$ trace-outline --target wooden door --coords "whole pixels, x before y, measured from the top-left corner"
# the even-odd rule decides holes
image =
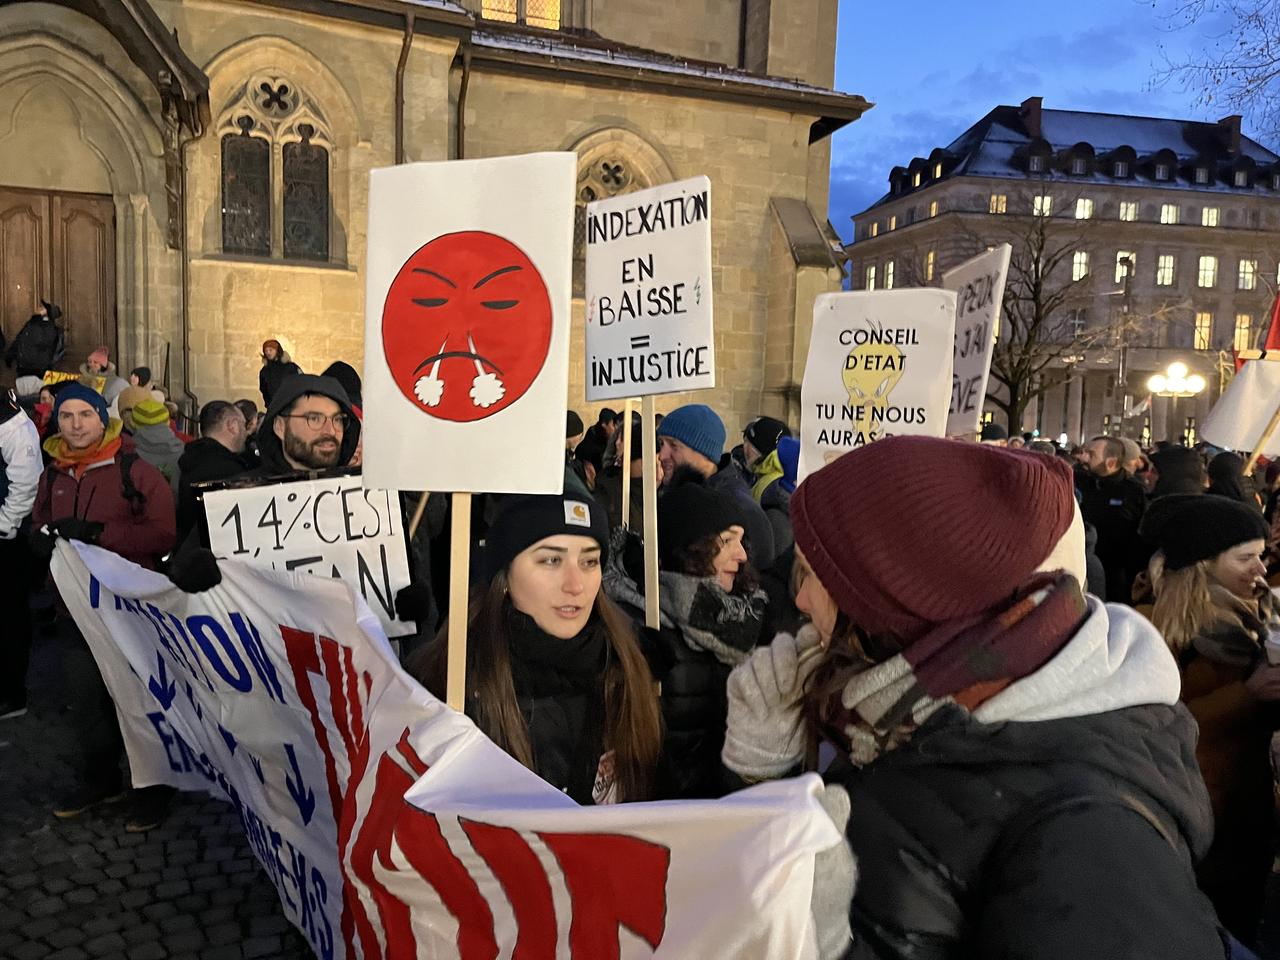
[[[115,222],[113,198],[106,196],[0,187],[0,327],[9,343],[44,299],[59,305],[64,313],[60,322],[66,332],[67,355],[60,367],[73,372],[97,346],[107,345],[113,362],[120,362],[116,354]]]

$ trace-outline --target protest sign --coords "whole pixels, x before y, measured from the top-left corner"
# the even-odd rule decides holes
[[[254,852],[279,893],[283,910],[322,960],[400,960],[407,957],[562,957],[583,960],[654,957],[814,957],[817,947],[809,909],[815,855],[841,839],[816,800],[820,780],[813,775],[749,788],[721,800],[580,807],[487,740],[465,716],[447,709],[401,670],[367,607],[346,583],[223,562],[221,584],[200,594],[184,594],[163,578],[102,549],[63,541],[52,564],[58,588],[92,650],[117,707],[135,786],[163,783],[206,790],[233,803]]]
[[[217,557],[243,560],[251,565],[342,579],[357,586],[390,637],[414,634],[416,625],[395,618],[395,594],[411,582],[399,495],[396,491],[363,488],[360,475],[207,491],[202,495],[211,548]]]
[[[1007,242],[943,273],[942,288],[956,293],[957,299],[951,394],[946,434],[952,436],[978,433],[980,429],[996,335],[1012,248]]]
[[[948,415],[954,340],[956,293],[924,287],[908,290],[822,294],[815,301],[813,326],[801,394],[801,448],[798,473],[801,479],[845,452],[890,435],[913,434],[943,437]]]
[[[1263,456],[1280,457],[1280,434],[1273,427],[1268,431],[1272,418],[1280,409],[1280,362],[1268,359],[1254,359],[1246,362],[1228,385],[1202,424],[1200,434],[1204,439],[1218,447],[1241,452],[1259,451]]]
[[[586,265],[586,399],[591,402],[715,387],[711,266],[710,180],[702,176],[587,204],[585,219]]]
[[[78,381],[101,394],[105,388],[106,377],[102,375],[90,375],[52,370],[48,370],[43,376],[42,383],[49,386],[66,381]]]
[[[379,488],[438,491],[556,493],[562,489],[564,465],[562,428],[566,401],[576,156],[569,152],[409,165],[373,170],[370,175],[365,337],[363,470],[367,485]]]

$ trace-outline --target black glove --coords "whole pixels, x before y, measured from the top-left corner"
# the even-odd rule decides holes
[[[395,598],[395,609],[397,619],[403,621],[425,622],[430,618],[432,599],[432,594],[430,588],[427,584],[419,582],[412,582],[397,592]]]
[[[55,549],[57,540],[56,535],[44,528],[32,529],[29,535],[29,544],[32,555],[41,563],[46,564],[50,561]]]
[[[199,547],[178,552],[170,561],[168,573],[172,583],[187,593],[200,593],[218,585],[222,579],[215,555],[207,548]]]
[[[76,517],[68,517],[51,523],[52,530],[61,538],[79,541],[90,544],[97,544],[104,527],[101,523],[89,521]]]

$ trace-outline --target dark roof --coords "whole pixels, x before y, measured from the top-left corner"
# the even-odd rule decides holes
[[[1019,106],[998,105],[946,147],[934,150],[927,159],[918,157],[905,167],[895,167],[890,175],[891,190],[872,207],[911,193],[911,173],[923,171],[921,188],[939,180],[931,177],[933,164],[943,162],[943,180],[959,175],[1004,178],[1034,178],[1079,183],[1124,183],[1138,187],[1241,193],[1245,190],[1277,195],[1253,173],[1280,173],[1280,156],[1239,132],[1240,117],[1230,117],[1218,123],[1040,108],[1037,97]],[[1110,160],[1128,160],[1131,176],[1117,180]],[[1077,155],[1089,161],[1084,175],[1070,173],[1069,160]],[[1238,167],[1250,170],[1249,187],[1235,187],[1233,173]],[[1040,154],[1046,161],[1043,172],[1029,172],[1027,157]],[[1172,168],[1169,180],[1155,180],[1154,163],[1168,163]],[[1195,183],[1194,170],[1201,165],[1209,169],[1208,183]],[[892,191],[894,179],[900,179],[901,191]]]

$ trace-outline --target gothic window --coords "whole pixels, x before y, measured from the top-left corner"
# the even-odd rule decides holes
[[[584,283],[586,206],[591,202],[633,192],[651,186],[635,176],[626,161],[620,156],[606,154],[580,168],[576,200],[574,228],[575,295],[581,295]]]
[[[303,138],[300,142],[286,143],[283,148],[283,254],[285,259],[317,260],[324,261],[329,259],[329,155],[327,150],[310,141],[316,130],[309,124],[300,124],[299,131]]]
[[[266,139],[250,134],[256,124],[251,116],[239,116],[235,122],[240,131],[237,135],[229,133],[222,138],[222,244],[224,252],[244,255],[269,256],[271,251],[271,229],[270,145]]]
[[[257,75],[233,92],[221,111],[223,195],[222,222],[223,253],[280,258],[296,261],[327,262],[331,256],[331,173],[332,144],[323,112],[289,78],[273,75]]]

